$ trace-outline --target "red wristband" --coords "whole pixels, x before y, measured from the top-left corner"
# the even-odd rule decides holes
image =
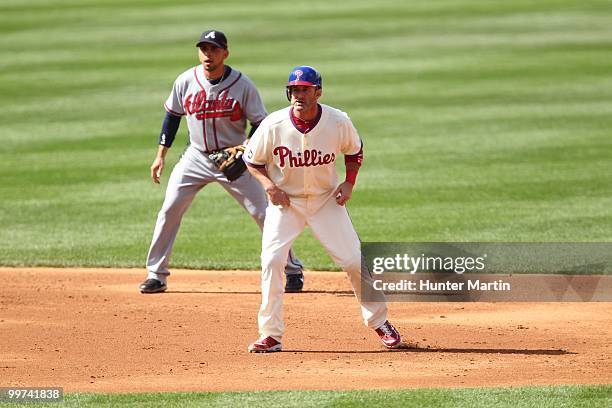
[[[358,172],[358,170],[346,170],[346,175],[345,180],[346,182],[350,182],[353,185],[355,185]]]

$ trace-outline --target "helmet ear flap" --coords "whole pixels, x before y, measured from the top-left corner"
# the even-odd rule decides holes
[[[289,102],[290,100],[291,102],[291,92],[289,87],[286,87],[286,96]]]

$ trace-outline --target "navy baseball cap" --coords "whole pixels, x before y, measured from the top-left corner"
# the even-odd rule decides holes
[[[220,31],[216,30],[209,30],[202,33],[196,47],[200,47],[204,43],[208,43],[216,46],[220,48],[227,49],[227,39],[224,33]]]
[[[309,86],[314,86],[322,88],[322,78],[320,73],[314,68],[310,66],[298,66],[293,68],[288,78],[287,87],[292,86],[300,85]]]

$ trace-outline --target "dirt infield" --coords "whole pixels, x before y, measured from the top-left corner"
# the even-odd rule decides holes
[[[268,355],[248,354],[245,347],[257,337],[256,314],[260,299],[258,272],[238,271],[174,271],[166,294],[142,295],[136,289],[145,274],[143,270],[92,269],[24,269],[0,268],[0,386],[63,386],[67,392],[202,391],[302,389],[353,389],[486,386],[514,386],[532,384],[612,384],[612,303],[390,303],[390,317],[406,338],[418,344],[419,348],[394,351],[384,351],[375,334],[361,323],[359,308],[344,273],[306,272],[306,293],[285,295],[285,313],[288,329],[283,352]]]

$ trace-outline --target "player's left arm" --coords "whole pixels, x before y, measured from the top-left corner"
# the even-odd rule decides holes
[[[250,139],[254,134],[258,127],[259,127],[260,123],[255,124],[251,123],[251,128],[248,135],[246,140],[244,144],[246,147],[246,145]]]
[[[267,116],[267,112],[261,96],[253,82],[249,79],[244,78],[247,80],[247,84],[244,97],[243,104],[244,113],[251,125],[250,131],[244,144],[248,143],[248,141],[253,135],[263,120]]]
[[[336,202],[340,205],[344,205],[352,196],[353,189],[356,182],[357,175],[363,160],[363,149],[361,148],[358,153],[351,155],[344,155],[345,162],[346,174],[345,181],[338,186],[335,192]]]
[[[348,117],[346,115],[346,121],[343,123],[341,139],[340,150],[344,155],[346,174],[345,181],[338,186],[334,194],[337,204],[344,205],[352,196],[353,189],[355,185],[358,172],[361,166],[363,159],[363,143],[357,131]]]

